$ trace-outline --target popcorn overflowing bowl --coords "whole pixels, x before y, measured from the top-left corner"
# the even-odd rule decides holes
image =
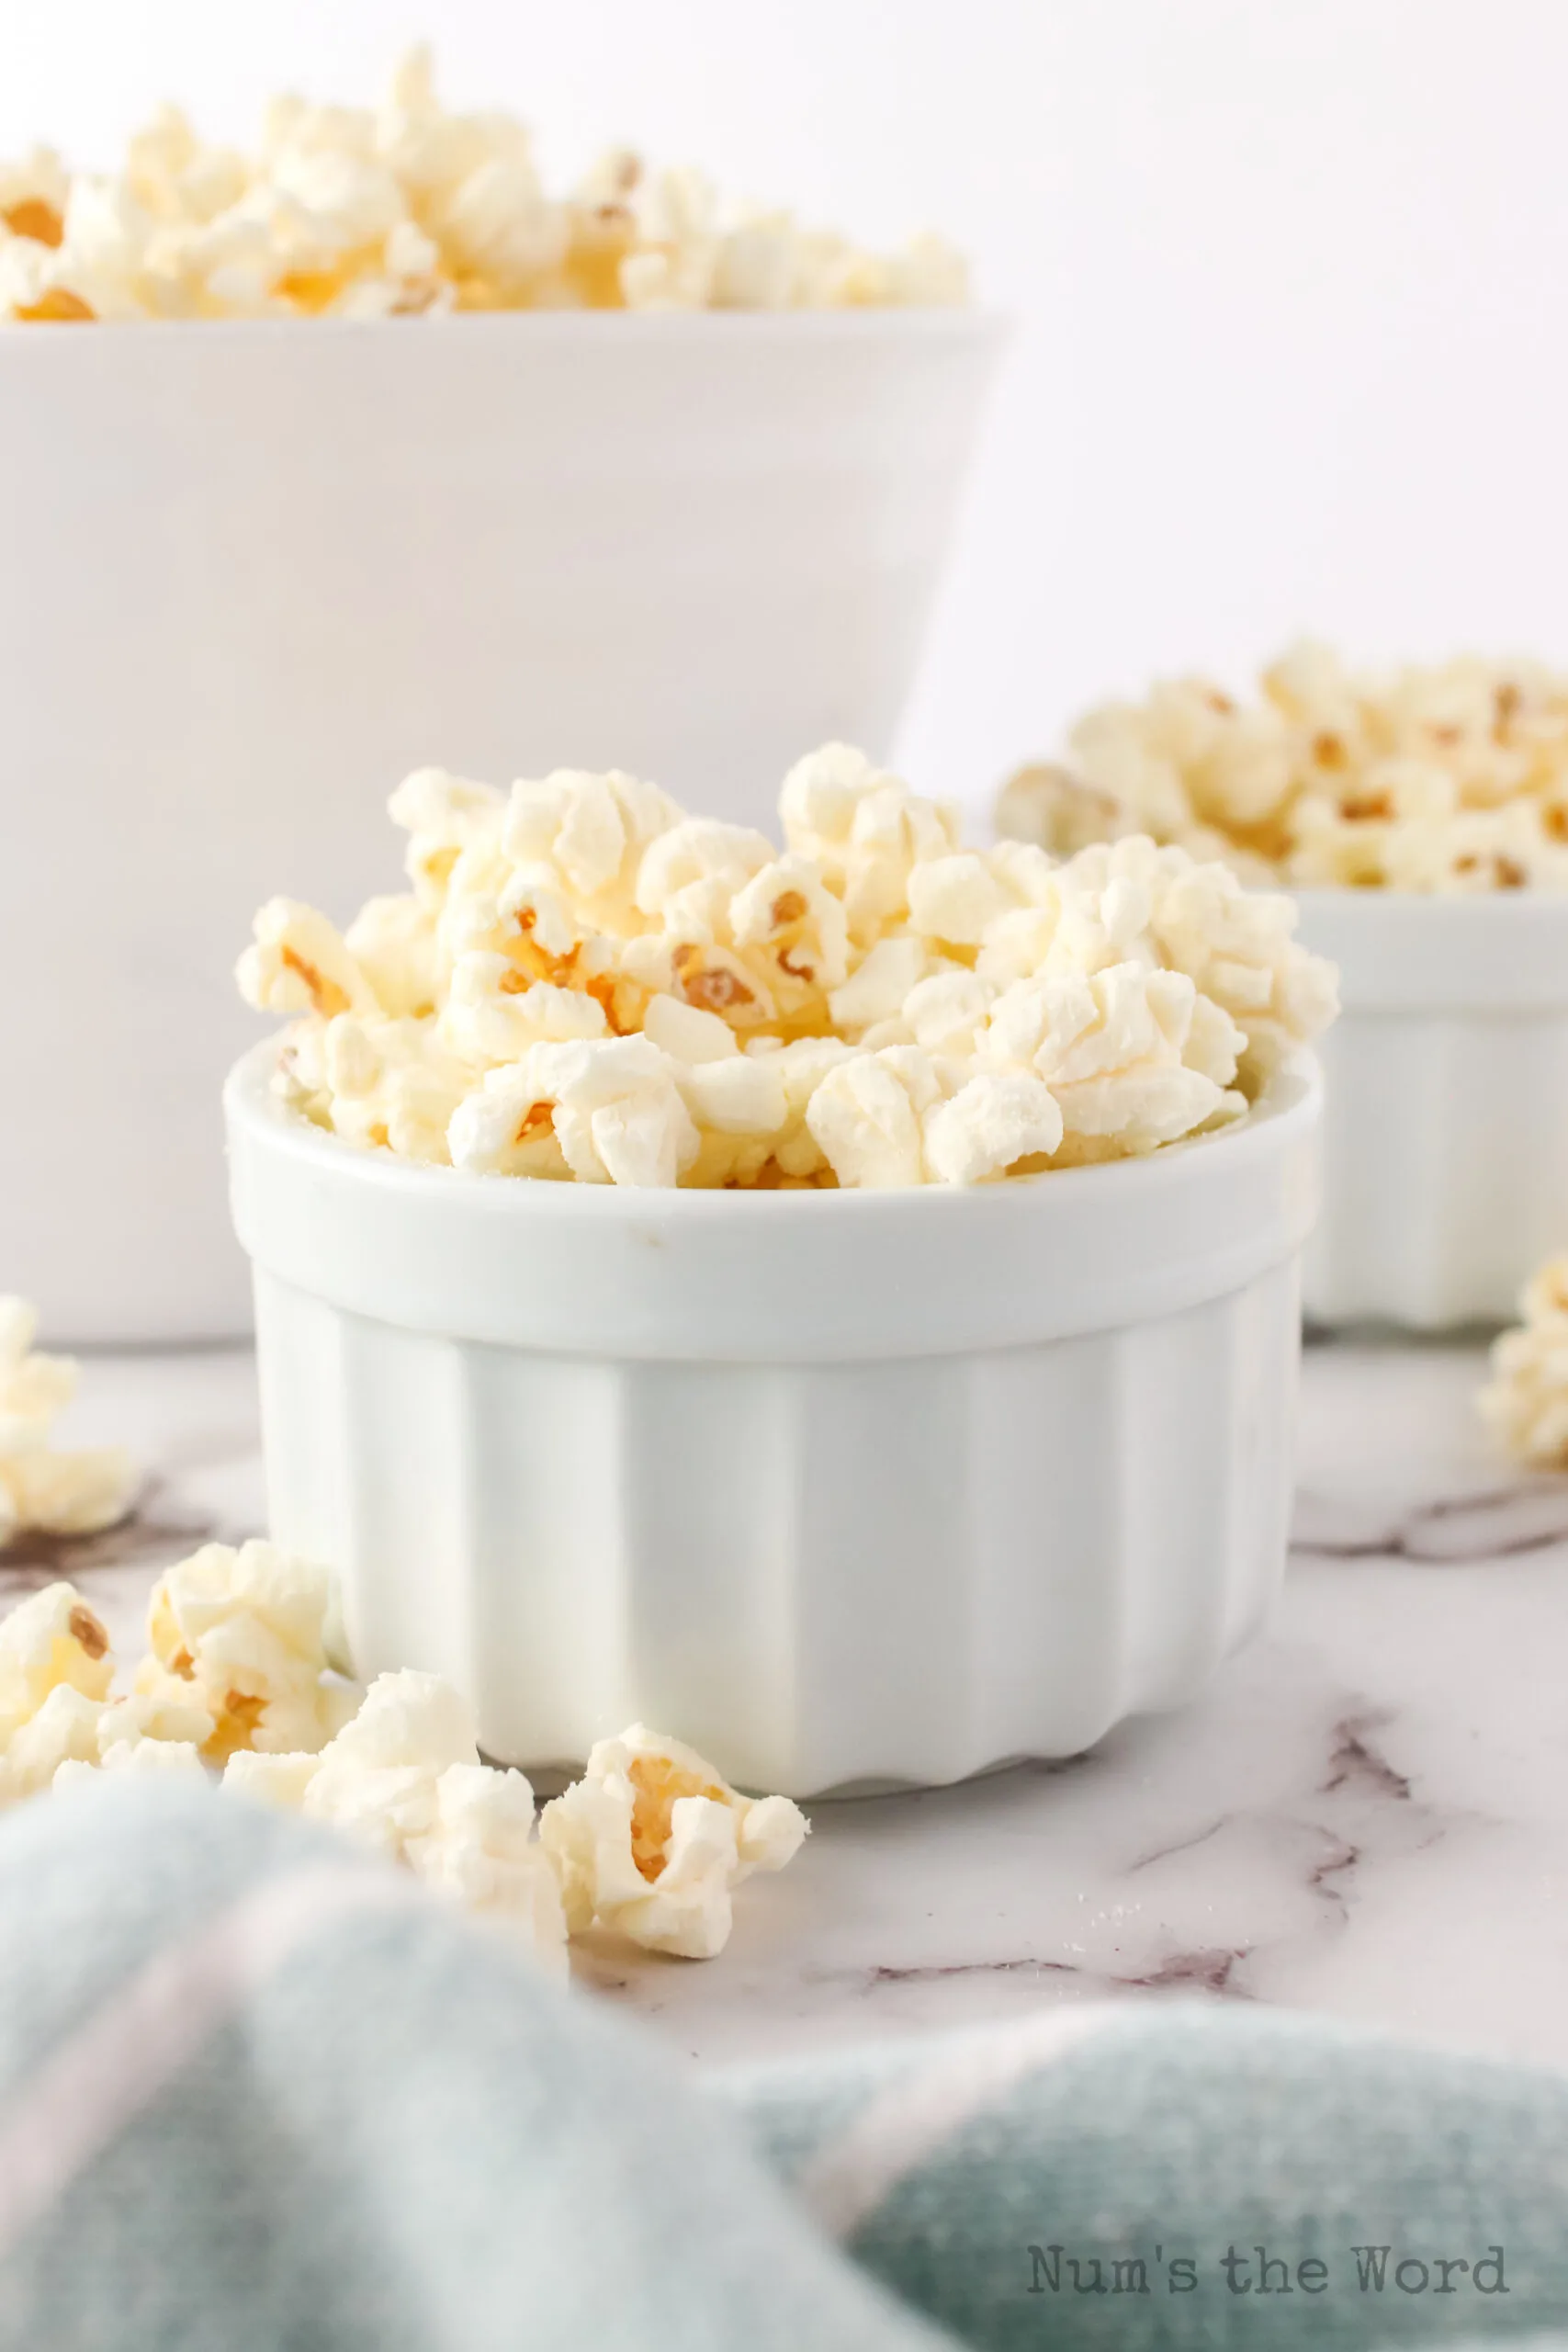
[[[689,786],[732,818],[751,814],[799,744],[840,731],[886,748],[910,682],[999,336],[998,322],[939,294],[864,308],[519,309],[457,315],[286,315],[282,294],[263,315],[115,316],[96,277],[78,279],[99,323],[0,323],[0,425],[13,452],[0,664],[16,783],[0,884],[0,1032],[20,1147],[0,1165],[0,1224],[51,1328],[64,1340],[187,1340],[243,1330],[246,1287],[225,1219],[211,1104],[246,1032],[224,984],[233,937],[279,870],[328,906],[347,900],[362,870],[387,777],[441,750],[479,774],[622,755]],[[60,271],[73,248],[62,246],[13,235],[0,259]]]
[[[1332,975],[1292,940],[1292,909],[1176,850],[1131,840],[1057,865],[1038,849],[964,850],[953,810],[916,797],[848,746],[828,745],[792,768],[779,798],[786,844],[684,811],[638,778],[567,771],[502,792],[428,770],[393,794],[412,891],[370,901],[345,933],[299,901],[269,901],[238,973],[252,1003],[297,1019],[238,1064],[226,1092],[235,1226],[253,1263],[273,1535],[339,1573],[353,1669],[436,1671],[465,1692],[491,1754],[534,1767],[574,1761],[628,1715],[677,1721],[736,1782],[798,1794],[852,1783],[948,1781],[1014,1757],[1076,1753],[1128,1712],[1179,1702],[1256,1623],[1283,1564],[1299,1313],[1297,1259],[1315,1208],[1318,1080],[1303,1044],[1333,1017]]]

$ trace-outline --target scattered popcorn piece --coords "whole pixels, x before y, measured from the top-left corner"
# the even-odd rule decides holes
[[[1072,731],[1066,765],[1023,769],[1004,786],[997,809],[998,830],[1062,854],[1137,831],[1185,847],[1198,859],[1224,859],[1242,879],[1454,894],[1531,887],[1568,888],[1568,678],[1533,663],[1462,657],[1445,665],[1364,676],[1350,672],[1328,648],[1308,642],[1292,648],[1264,672],[1258,699],[1241,703],[1203,679],[1157,683],[1141,705],[1115,704],[1089,713]]]
[[[129,1453],[118,1448],[58,1451],[49,1444],[53,1423],[75,1393],[77,1368],[73,1360],[48,1356],[35,1351],[36,1312],[25,1300],[0,1295],[0,1548],[19,1532],[33,1530],[57,1535],[87,1534],[111,1526],[127,1514],[138,1480]]]
[[[501,113],[449,114],[437,102],[429,51],[420,48],[400,62],[382,106],[373,111],[311,106],[292,96],[273,102],[256,155],[205,145],[179,109],[165,105],[131,141],[119,177],[72,176],[53,152],[41,149],[0,171],[0,314],[28,320],[336,315],[374,320],[513,309],[889,306],[953,307],[969,300],[964,263],[939,239],[925,235],[894,255],[875,256],[801,226],[788,214],[726,210],[696,173],[647,175],[635,153],[616,150],[569,197],[546,191],[524,126]]]
[[[534,1837],[535,1803],[531,1785],[521,1773],[498,1770],[479,1763],[469,1711],[457,1693],[438,1677],[407,1670],[378,1678],[355,1715],[319,1755],[232,1754],[225,1769],[223,1786],[257,1801],[301,1810],[307,1817],[332,1824],[506,1928],[551,1973],[565,1975],[566,1926],[556,1873],[544,1846]]]
[[[780,1870],[794,1857],[808,1831],[806,1818],[789,1800],[774,1796],[752,1802],[739,1795],[694,1751],[637,1724],[616,1739],[595,1744],[583,1779],[543,1809],[540,1837],[558,1868],[568,1930],[580,1934],[595,1922],[650,1949],[689,1958],[712,1958],[723,1950],[731,1931],[733,1890],[755,1870]]]
[[[1247,892],[1229,867],[1134,833],[1080,850],[1064,865],[1026,842],[964,851],[953,816],[842,744],[829,744],[792,768],[780,792],[786,851],[750,829],[686,816],[663,793],[625,774],[564,771],[499,792],[434,769],[416,772],[393,793],[392,815],[411,834],[412,898],[373,899],[344,939],[293,901],[271,901],[241,976],[253,1001],[304,1008],[281,1046],[276,1089],[292,1111],[355,1144],[478,1174],[649,1187],[820,1188],[974,1182],[1146,1151],[1245,1114],[1286,1054],[1321,1032],[1337,1012],[1333,969],[1294,942],[1294,905],[1282,895]]]
[[[0,1758],[0,1804],[47,1791],[62,1767],[73,1762],[88,1770],[99,1764],[103,1702],[63,1680],[51,1689],[35,1713],[12,1733]]]
[[[237,1748],[252,1747],[278,1753],[319,1748],[334,1726],[335,1695],[322,1679],[328,1665],[323,1643],[330,1593],[325,1571],[259,1540],[237,1548],[211,1544],[164,1573],[153,1589],[147,1631],[151,1654],[137,1675],[137,1695],[158,1710],[186,1707],[211,1719],[201,1750],[212,1762],[221,1762]]]
[[[1522,1462],[1540,1468],[1568,1468],[1568,1253],[1548,1261],[1530,1279],[1520,1296],[1521,1326],[1504,1332],[1491,1350],[1491,1379],[1479,1393],[1478,1402],[1483,1419],[1506,1450]]]
[[[20,1727],[31,1722],[56,1688],[65,1687],[100,1707],[108,1695],[114,1669],[107,1632],[99,1619],[73,1586],[62,1580],[28,1596],[0,1623],[0,1753],[7,1750]]]
[[[338,1827],[502,1927],[556,1976],[565,1976],[567,1937],[598,1922],[653,1949],[708,1958],[728,1940],[733,1889],[754,1870],[778,1870],[796,1852],[808,1825],[785,1798],[743,1799],[691,1750],[637,1727],[594,1748],[586,1775],[536,1821],[533,1790],[524,1774],[481,1764],[468,1705],[441,1678],[411,1670],[383,1675],[364,1694],[319,1707],[307,1730],[332,1730],[324,1747],[288,1749],[264,1743],[302,1719],[292,1690],[281,1704],[270,1687],[253,1713],[231,1686],[213,1707],[208,1690],[238,1670],[257,1680],[275,1672],[280,1649],[307,1663],[320,1653],[321,1574],[258,1542],[232,1550],[214,1544],[164,1575],[149,1611],[152,1651],[130,1695],[110,1696],[114,1666],[105,1628],[76,1591],[62,1581],[30,1596],[0,1623],[0,1805],[88,1784],[101,1772],[191,1775],[221,1761],[223,1790]],[[249,1653],[231,1638],[238,1628],[255,1637]]]
[[[411,1845],[410,1859],[425,1882],[449,1893],[479,1917],[491,1917],[523,1933],[536,1957],[565,1976],[567,1929],[558,1882],[549,1854],[534,1833],[536,1811],[532,1787],[521,1771],[499,1771],[477,1763],[457,1762],[447,1767],[435,1783],[435,1815],[430,1828]]]

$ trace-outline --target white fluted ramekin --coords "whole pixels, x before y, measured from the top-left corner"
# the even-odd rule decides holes
[[[1427,1330],[1508,1317],[1522,1283],[1541,1258],[1568,1243],[1568,894],[1517,892],[1459,898],[1348,890],[1300,891],[1302,940],[1339,965],[1343,1013],[1321,1045],[1325,1080],[1324,1210],[1305,1263],[1304,1301],[1309,1320],[1329,1326],[1371,1319]]]
[[[627,1190],[463,1175],[368,1154],[300,1123],[272,1100],[271,1043],[241,1062],[226,1089],[234,1221],[254,1269],[272,1535],[339,1572],[349,1662],[361,1676],[408,1665],[446,1674],[471,1699],[488,1752],[532,1767],[579,1762],[595,1739],[640,1716],[691,1740],[742,1785],[805,1794],[852,1783],[945,1783],[1010,1758],[1077,1754],[1128,1713],[1179,1703],[1258,1623],[1284,1564],[1299,1328],[1298,1256],[1316,1208],[1319,1077],[1303,1056],[1237,1129],[1134,1160],[975,1189],[754,1194]]]
[[[406,772],[433,761],[502,785],[558,766],[631,768],[708,815],[766,823],[788,764],[835,735],[887,756],[916,665],[1002,331],[983,313],[911,310],[828,313],[520,313],[429,321],[146,322],[99,328],[0,325],[0,445],[7,450],[0,649],[7,780],[0,867],[0,1049],[9,1122],[0,1160],[0,1281],[39,1301],[53,1342],[231,1338],[248,1325],[248,1283],[227,1223],[215,1102],[225,1071],[254,1031],[231,979],[255,907],[282,888],[346,922],[387,851],[386,796]]]

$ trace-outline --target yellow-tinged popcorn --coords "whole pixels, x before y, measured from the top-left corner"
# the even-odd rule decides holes
[[[1529,1279],[1519,1299],[1522,1326],[1501,1334],[1491,1350],[1492,1377],[1477,1399],[1483,1420],[1505,1448],[1522,1462],[1541,1468],[1568,1468],[1568,1254],[1551,1259]]]
[[[524,1775],[480,1764],[468,1710],[457,1693],[438,1677],[405,1670],[382,1676],[370,1688],[358,1710],[319,1755],[234,1754],[225,1769],[224,1788],[329,1823],[414,1871],[423,1879],[503,1926],[553,1973],[566,1973],[566,1927],[555,1872],[545,1849],[533,1835],[536,1802]]]
[[[1086,715],[1072,732],[1066,763],[1023,769],[1005,786],[997,809],[998,830],[1061,854],[1139,831],[1230,865],[1242,879],[1455,894],[1530,887],[1568,888],[1568,679],[1538,664],[1461,658],[1441,666],[1363,675],[1348,671],[1330,650],[1309,642],[1293,648],[1264,673],[1258,699],[1240,703],[1204,679],[1158,683],[1141,705],[1113,704]]]
[[[91,1533],[116,1523],[130,1508],[138,1479],[129,1453],[118,1448],[57,1451],[50,1443],[53,1423],[75,1393],[77,1368],[73,1360],[48,1356],[35,1351],[36,1312],[24,1299],[0,1295],[0,1546],[28,1529],[62,1536]]]
[[[107,1696],[115,1669],[107,1629],[73,1586],[62,1580],[28,1596],[0,1623],[0,1752],[7,1751],[19,1728],[32,1721],[56,1688],[66,1688],[100,1707]]]
[[[340,315],[372,320],[513,309],[952,307],[968,300],[965,264],[940,240],[925,235],[895,254],[874,255],[798,224],[790,214],[724,208],[700,174],[648,174],[631,151],[614,150],[575,191],[553,195],[543,184],[525,127],[501,113],[449,114],[437,101],[428,50],[415,49],[398,64],[382,104],[374,110],[313,106],[294,96],[273,101],[256,153],[205,145],[180,109],[165,105],[130,143],[122,171],[112,178],[73,175],[46,149],[0,167],[0,316],[41,321]]]
[[[540,1837],[557,1864],[569,1931],[579,1935],[596,1923],[650,1949],[689,1958],[712,1958],[723,1950],[732,1929],[732,1892],[752,1871],[778,1871],[793,1858],[808,1832],[806,1818],[793,1803],[779,1796],[752,1801],[739,1795],[694,1751],[637,1724],[617,1738],[595,1744],[583,1779],[543,1809]]]
[[[1231,869],[1136,835],[1084,848],[1066,863],[1016,841],[966,851],[953,815],[834,743],[793,768],[780,795],[787,850],[750,829],[687,816],[663,793],[626,775],[561,771],[509,794],[427,768],[398,786],[391,813],[411,836],[412,898],[373,899],[344,939],[310,910],[279,899],[264,909],[240,978],[252,1002],[304,1004],[280,1051],[276,1091],[300,1115],[357,1145],[485,1175],[655,1187],[778,1188],[969,1183],[1151,1150],[1244,1114],[1284,1055],[1323,1029],[1337,1011],[1332,968],[1295,944],[1291,900],[1245,890]]]
[[[184,1707],[209,1716],[212,1727],[201,1744],[204,1755],[218,1763],[242,1747],[281,1752],[319,1748],[334,1728],[341,1696],[325,1681],[324,1632],[330,1598],[327,1572],[259,1540],[237,1548],[211,1544],[164,1572],[154,1588],[147,1619],[150,1655],[137,1673],[136,1694],[158,1710]]]

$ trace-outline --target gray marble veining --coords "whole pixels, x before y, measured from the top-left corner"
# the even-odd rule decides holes
[[[1303,1385],[1296,1556],[1275,1624],[1184,1713],[1124,1725],[1091,1754],[1065,1765],[1025,1767],[953,1789],[816,1805],[811,1845],[788,1874],[748,1886],[727,1954],[705,1967],[590,1946],[580,1973],[700,2056],[752,2054],[1013,2015],[1045,2003],[1195,1991],[1356,2018],[1470,2046],[1568,2064],[1568,2007],[1561,1995],[1568,1917],[1568,1713],[1561,1697],[1568,1640],[1568,1480],[1516,1476],[1488,1454],[1471,1406],[1481,1362],[1475,1350],[1336,1345],[1309,1351]],[[126,1529],[79,1544],[25,1542],[0,1565],[0,1595],[68,1573],[96,1598],[124,1655],[137,1654],[140,1613],[155,1567],[202,1541],[255,1532],[265,1516],[251,1364],[242,1352],[89,1359],[72,1425],[81,1442],[129,1442],[150,1467],[141,1504]]]

